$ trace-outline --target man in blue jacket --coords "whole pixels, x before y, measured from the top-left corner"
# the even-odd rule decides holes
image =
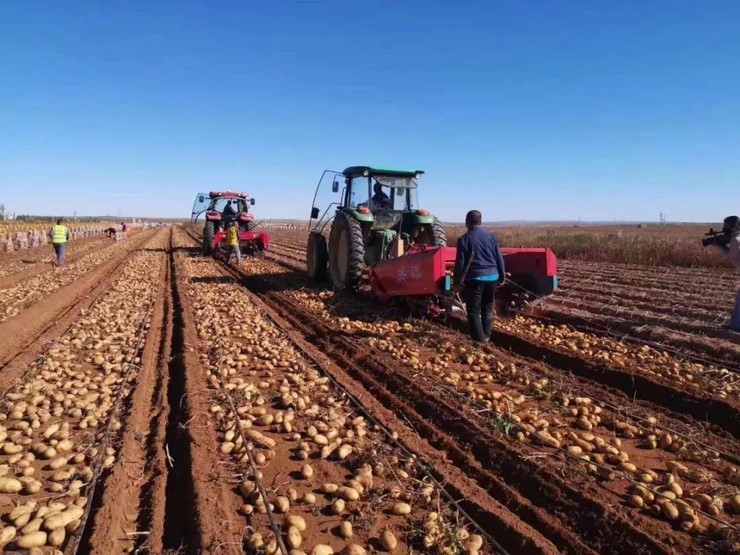
[[[454,282],[457,288],[464,286],[464,294],[471,336],[477,342],[489,342],[493,317],[493,308],[496,286],[505,280],[505,269],[503,257],[500,251],[496,237],[491,233],[481,228],[482,216],[478,210],[471,210],[466,216],[467,233],[458,239],[454,276]]]

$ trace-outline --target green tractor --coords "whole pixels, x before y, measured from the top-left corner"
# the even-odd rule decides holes
[[[351,166],[340,172],[325,169],[316,190],[309,224],[310,232],[307,249],[307,268],[309,276],[316,281],[325,280],[328,276],[336,289],[356,289],[360,283],[365,269],[380,261],[402,255],[414,244],[446,246],[445,230],[431,213],[417,206],[418,181],[424,171],[402,171],[374,168],[366,166]],[[326,207],[322,214],[319,205],[326,200]],[[324,232],[330,224],[328,243]],[[331,182],[331,197],[327,196]],[[342,180],[341,194],[337,198]]]

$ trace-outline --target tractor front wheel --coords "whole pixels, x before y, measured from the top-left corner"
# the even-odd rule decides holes
[[[331,229],[329,241],[329,271],[333,285],[339,289],[354,289],[359,285],[365,266],[364,258],[365,252],[361,224],[349,215],[340,212],[336,215]]]
[[[307,271],[310,278],[315,281],[323,281],[327,278],[328,262],[329,257],[326,239],[321,233],[311,232],[309,236],[307,251]]]
[[[416,237],[416,243],[434,246],[446,246],[447,244],[446,234],[443,226],[435,219],[432,224],[423,224],[420,228]]]
[[[212,254],[212,248],[213,242],[215,235],[215,226],[214,222],[206,222],[204,227],[203,236],[203,252],[206,257]]]

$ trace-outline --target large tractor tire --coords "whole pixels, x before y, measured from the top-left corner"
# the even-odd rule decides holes
[[[358,286],[365,268],[364,256],[365,252],[361,224],[352,217],[340,212],[336,215],[331,229],[329,241],[329,272],[333,285],[338,289],[353,289]]]
[[[327,279],[328,275],[328,263],[329,257],[326,239],[321,233],[311,232],[309,235],[307,250],[307,271],[310,278],[315,281],[323,281]]]
[[[435,218],[432,224],[424,224],[417,238],[417,243],[433,246],[446,246],[447,242],[446,233],[443,226],[439,223],[437,219]]]
[[[212,222],[206,222],[204,227],[203,234],[203,252],[205,256],[210,256],[212,253],[212,248],[213,242],[215,235],[215,224]]]

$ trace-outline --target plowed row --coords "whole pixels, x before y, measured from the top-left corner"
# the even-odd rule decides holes
[[[636,372],[645,376],[645,385],[655,387],[654,396],[643,387],[631,392],[624,386],[625,393],[635,393],[653,402],[645,405],[650,408],[645,414],[668,413],[675,421],[669,424],[661,423],[661,429],[674,429],[676,420],[688,424],[687,437],[698,437],[705,432],[705,425],[687,418],[683,414],[689,414],[704,420],[708,415],[705,410],[718,401],[717,412],[709,419],[733,435],[730,444],[721,439],[725,434],[720,430],[715,446],[733,445],[732,450],[737,448],[733,438],[738,434],[737,419],[737,399],[734,375],[719,367],[698,364],[646,346],[631,348],[604,338],[560,327],[544,327],[532,318],[519,318],[512,321],[502,322],[497,335],[500,343],[521,352],[526,360],[528,348],[548,345],[543,349],[532,349],[530,355],[536,358],[551,353],[550,357],[554,363],[569,362],[568,358],[596,359],[600,375],[588,376],[596,381],[613,386],[622,386],[619,376]],[[275,284],[276,279],[295,279],[294,273],[301,273],[300,265],[293,262],[298,260],[298,246],[289,240],[283,245],[278,237],[277,247],[269,257],[278,264],[265,270],[269,276],[270,287],[280,290],[300,289],[294,296],[302,297],[310,308],[324,313],[327,317],[341,314],[344,308],[349,319],[337,321],[342,329],[360,325],[355,320],[358,316],[363,320],[377,318],[378,314],[370,315],[368,307],[359,307],[353,311],[346,311],[346,302],[335,302],[329,292],[313,295],[305,291],[306,283],[293,285]],[[421,343],[426,347],[410,346],[413,364],[417,365],[434,354],[427,349],[429,343],[438,342],[438,338],[430,339],[427,335]],[[736,459],[732,456],[733,465],[726,476],[729,491],[736,491]],[[622,416],[627,412],[634,414],[635,406],[625,406],[613,405]],[[562,393],[563,387],[572,392],[573,385],[561,371],[560,376],[566,378],[558,393]],[[612,435],[625,424],[611,419]],[[608,402],[603,390],[596,393],[597,398]],[[387,333],[381,327],[379,331],[368,328],[365,333]],[[659,442],[660,434],[641,432],[637,436],[654,435]],[[453,372],[452,381],[460,380],[461,373]],[[394,358],[398,357],[399,347],[391,347]],[[721,415],[726,409],[732,412],[728,420]],[[492,349],[496,354],[495,360],[501,361],[501,351]],[[655,469],[656,462],[651,459],[650,467]],[[464,387],[469,390],[471,386],[463,380]],[[639,452],[645,445],[635,444]],[[570,353],[566,358],[558,352]],[[553,392],[548,392],[546,397],[551,398]],[[659,410],[655,404],[664,405]],[[581,388],[588,384],[581,381]],[[285,272],[288,267],[294,272]],[[439,333],[439,326],[434,331]]]

